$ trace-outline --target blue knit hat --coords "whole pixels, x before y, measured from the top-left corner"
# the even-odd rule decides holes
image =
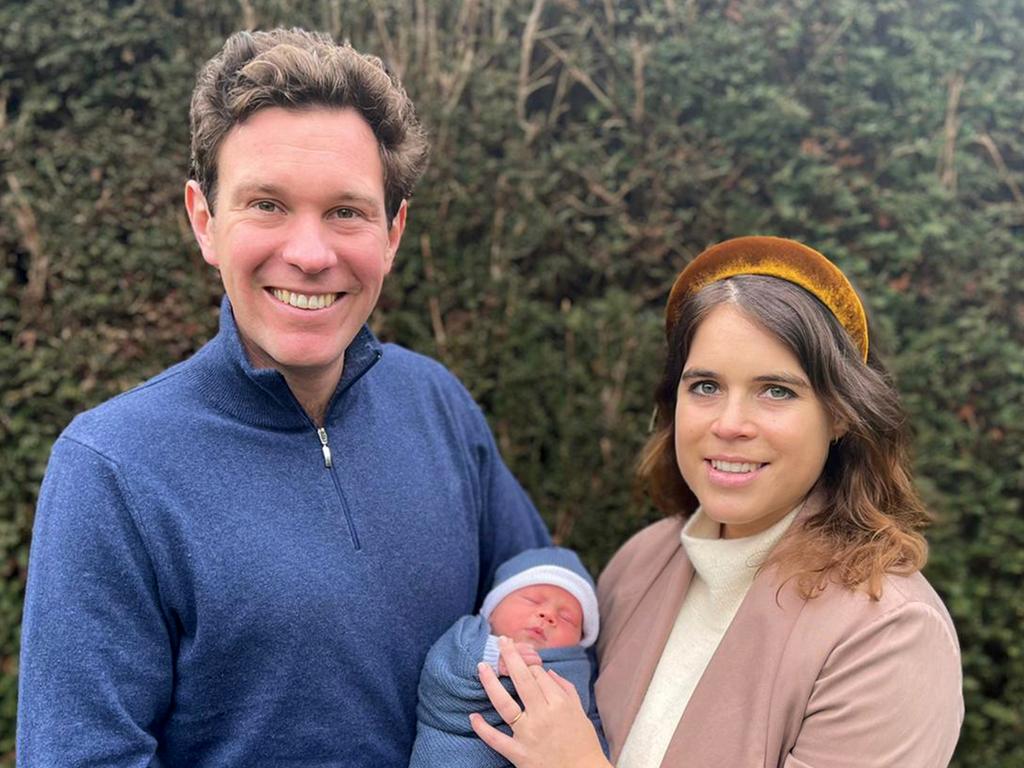
[[[599,630],[599,615],[597,598],[593,579],[576,554],[570,550],[558,547],[546,547],[526,550],[506,561],[497,568],[491,590],[485,598],[480,612],[487,620],[496,606],[509,594],[524,587],[543,584],[556,586],[566,590],[579,601],[583,615],[583,629],[581,645],[588,648],[597,638]]]

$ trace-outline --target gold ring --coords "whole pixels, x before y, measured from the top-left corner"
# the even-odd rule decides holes
[[[508,723],[509,727],[514,726],[517,721],[522,717],[525,712],[525,709],[521,709],[519,713]]]

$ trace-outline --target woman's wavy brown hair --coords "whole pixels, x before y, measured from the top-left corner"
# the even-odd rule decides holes
[[[820,511],[806,518],[782,540],[763,567],[777,566],[785,578],[794,578],[803,597],[813,598],[832,581],[851,589],[865,589],[875,600],[880,597],[885,573],[911,573],[921,569],[927,560],[927,544],[920,532],[931,520],[914,487],[910,467],[906,418],[892,380],[872,349],[866,364],[847,333],[820,300],[798,286],[774,277],[743,275],[716,282],[687,298],[668,336],[668,352],[663,376],[655,394],[657,409],[655,428],[639,458],[637,478],[663,513],[689,517],[699,504],[680,474],[674,447],[674,419],[678,384],[696,330],[712,309],[722,304],[732,304],[790,349],[796,356],[829,415],[848,430],[830,449],[818,485],[826,498]]]

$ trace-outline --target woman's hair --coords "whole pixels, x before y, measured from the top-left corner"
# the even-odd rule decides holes
[[[825,499],[821,510],[797,524],[775,549],[765,566],[775,565],[786,578],[796,578],[801,595],[813,598],[833,580],[851,589],[864,587],[875,600],[881,595],[884,573],[915,573],[927,560],[927,543],[919,531],[931,520],[914,488],[911,475],[905,415],[892,380],[872,349],[865,364],[847,332],[817,298],[798,286],[776,277],[743,274],[713,283],[685,299],[670,332],[664,373],[656,392],[656,428],[642,451],[636,475],[663,513],[690,516],[699,503],[680,474],[674,446],[674,419],[679,380],[697,328],[714,307],[731,303],[795,354],[832,421],[846,426],[846,433],[830,447],[819,484]]]
[[[424,170],[429,151],[427,136],[416,116],[414,106],[399,81],[377,57],[360,53],[347,43],[337,45],[328,35],[299,29],[276,29],[264,32],[238,32],[228,38],[220,52],[205,65],[198,76],[191,103],[191,177],[198,182],[212,209],[216,192],[218,152],[229,130],[263,108],[276,107],[299,110],[315,107],[353,108],[367,121],[378,142],[384,176],[385,206],[389,224]]]

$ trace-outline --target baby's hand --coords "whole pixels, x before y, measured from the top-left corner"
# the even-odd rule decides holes
[[[538,652],[531,644],[524,642],[518,642],[514,644],[516,649],[519,653],[527,666],[539,665],[542,663]],[[503,657],[500,657],[498,664],[498,674],[504,676],[508,676],[509,674]]]

